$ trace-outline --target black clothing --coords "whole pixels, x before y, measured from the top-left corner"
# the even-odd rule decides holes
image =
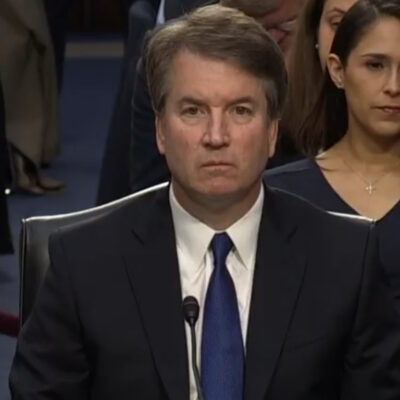
[[[352,207],[343,200],[327,181],[320,169],[314,160],[306,159],[268,171],[265,175],[265,181],[270,185],[282,189],[300,196],[319,207],[325,210],[350,214],[358,214]],[[399,245],[400,219],[400,198],[399,201],[385,216],[376,222],[376,229],[379,240],[379,250],[382,265],[390,284],[395,292],[397,306],[400,312],[400,249]]]
[[[0,83],[0,254],[4,254],[13,253],[12,237],[9,225],[8,216],[7,198],[6,197],[5,192],[7,177],[10,168],[7,147],[5,132],[5,114],[3,97],[1,85]]]
[[[58,88],[59,92],[61,91],[63,76],[65,53],[67,24],[68,14],[72,4],[72,0],[44,0],[44,4],[48,22],[51,37],[54,51]]]
[[[76,400],[105,399],[187,400],[189,396],[189,370],[175,234],[167,187],[154,192],[140,195],[118,209],[100,217],[59,230],[50,240],[51,265],[32,312],[20,334],[10,379],[14,400],[72,399]],[[291,195],[267,188],[259,232],[247,337],[244,400],[314,400],[329,399],[398,400],[400,396],[400,324],[389,289],[382,279],[376,257],[376,240],[372,224],[330,215]]]
[[[129,182],[130,178],[130,148],[132,125],[132,98],[134,89],[136,72],[136,66],[142,50],[142,43],[146,32],[154,26],[156,20],[158,5],[158,1],[150,0],[136,0],[131,7],[129,13],[129,34],[126,46],[118,91],[114,106],[112,117],[106,141],[101,169],[96,203],[99,205],[112,201],[125,196],[131,193]]]

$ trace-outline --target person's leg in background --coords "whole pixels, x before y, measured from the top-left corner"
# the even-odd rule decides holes
[[[44,176],[40,170],[41,165],[52,163],[59,153],[60,143],[57,84],[57,80],[53,50],[44,5],[41,1],[21,0],[17,2],[13,0],[1,0],[0,5],[0,73],[3,87],[6,121],[6,136],[10,146],[10,153],[13,166],[12,190],[35,195],[41,195],[64,188],[63,182]]]
[[[5,117],[3,97],[2,90],[0,81],[0,256],[6,254],[13,254],[13,247],[10,227],[8,220],[8,214],[7,201],[5,191],[5,187],[6,175],[8,167],[7,144],[5,134]],[[18,317],[15,315],[7,313],[0,309],[0,334],[5,334],[11,336],[17,336],[19,328],[19,324]]]
[[[7,185],[7,175],[9,171],[9,165],[8,150],[5,133],[5,116],[3,96],[1,81],[0,82],[0,254],[9,254],[13,253],[12,237],[8,219],[8,210],[5,190]]]
[[[68,16],[73,0],[43,0],[46,12],[50,32],[54,51],[55,60],[57,76],[58,88],[60,93],[62,87],[63,69],[64,63],[66,42],[67,24]]]

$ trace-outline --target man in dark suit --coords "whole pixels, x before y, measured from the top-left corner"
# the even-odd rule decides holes
[[[122,77],[119,94],[116,104],[104,154],[100,176],[97,198],[97,204],[103,204],[150,186],[168,180],[170,175],[164,157],[159,154],[155,141],[154,113],[151,106],[142,60],[138,61],[136,69],[126,69],[127,77]],[[274,38],[281,47],[287,52],[292,41],[297,14],[304,0],[221,0],[221,4],[236,8],[257,19]],[[166,0],[159,5],[157,18],[157,23],[161,23],[177,17],[193,9],[204,5],[218,2],[218,0]],[[275,166],[285,162],[293,161],[299,156],[288,135],[281,135],[276,155],[270,165]],[[134,38],[135,44],[141,43],[144,32],[135,32]],[[125,54],[131,59],[129,65],[136,67],[136,63],[130,63],[134,59]],[[134,28],[139,25],[136,20]]]
[[[262,179],[265,161],[274,151],[279,117],[284,101],[286,78],[283,58],[278,47],[255,21],[234,9],[211,5],[158,30],[148,44],[146,61],[156,120],[158,148],[166,157],[172,176],[171,185],[134,196],[132,202],[104,216],[61,230],[52,236],[50,246],[51,266],[32,313],[20,335],[10,378],[13,399],[147,399],[195,400],[200,387],[206,400],[314,400],[329,399],[352,400],[394,400],[400,398],[400,325],[394,309],[392,296],[381,277],[376,255],[376,243],[372,225],[365,221],[352,221],[328,214],[291,195],[263,186]],[[200,314],[196,325],[198,345],[192,350],[189,329],[184,319],[181,300],[188,295],[196,296],[200,305]],[[192,351],[201,355],[200,378],[189,368]]]

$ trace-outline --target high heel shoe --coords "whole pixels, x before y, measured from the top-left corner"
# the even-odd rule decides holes
[[[12,157],[13,161],[13,178],[12,191],[15,192],[20,191],[28,194],[35,195],[43,195],[44,191],[41,187],[36,184],[36,180],[34,180],[32,174],[27,172],[26,164],[23,156],[16,152],[14,152]]]
[[[11,148],[12,170],[13,181],[12,190],[14,192],[20,191],[32,195],[42,195],[48,192],[58,191],[66,187],[65,186],[64,182],[48,177],[44,177],[40,175],[38,169],[33,162],[26,157],[15,148]]]

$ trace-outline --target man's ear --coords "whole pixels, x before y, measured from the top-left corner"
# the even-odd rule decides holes
[[[157,111],[155,118],[156,138],[157,146],[160,153],[164,155],[165,153],[165,139],[163,126],[162,115],[158,112]]]
[[[268,133],[268,158],[271,158],[275,154],[278,135],[279,121],[278,117],[269,123],[268,130],[267,135]]]
[[[333,82],[338,89],[343,89],[344,87],[344,69],[342,63],[339,58],[336,54],[329,54],[326,65],[329,74]]]

